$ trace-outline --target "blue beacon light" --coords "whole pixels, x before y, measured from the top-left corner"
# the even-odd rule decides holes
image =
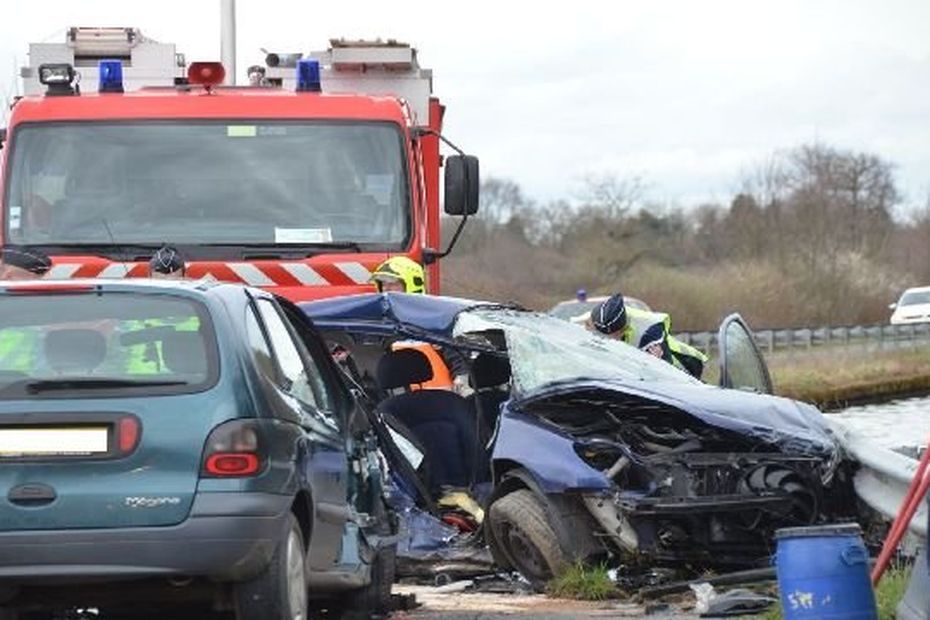
[[[297,62],[296,72],[297,70],[297,85],[296,90],[299,92],[321,92],[321,87],[320,66],[318,61],[314,59],[302,59]]]
[[[99,81],[98,92],[103,93],[124,93],[123,81],[122,64],[120,60],[103,60],[99,62]]]

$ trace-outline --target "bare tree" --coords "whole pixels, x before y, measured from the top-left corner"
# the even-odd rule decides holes
[[[646,187],[640,176],[622,177],[609,173],[603,173],[596,175],[589,175],[585,177],[583,182],[584,188],[581,194],[582,210],[586,207],[596,210],[599,214],[608,219],[613,220],[620,219],[635,209],[643,201]]]
[[[480,191],[480,204],[479,213],[482,218],[498,224],[505,224],[518,212],[532,205],[532,201],[528,200],[517,183],[511,180],[494,177],[487,177],[482,181]]]
[[[726,242],[731,254],[739,258],[746,258],[759,257],[766,254],[769,247],[770,231],[766,225],[766,215],[753,195],[745,193],[740,193],[733,198],[725,223]]]

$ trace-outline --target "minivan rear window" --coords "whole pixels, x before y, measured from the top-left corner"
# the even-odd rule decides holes
[[[95,291],[75,293],[9,293],[0,297],[0,399],[43,398],[88,398],[189,393],[205,390],[215,383],[218,375],[218,355],[214,330],[206,307],[200,302],[174,295]]]

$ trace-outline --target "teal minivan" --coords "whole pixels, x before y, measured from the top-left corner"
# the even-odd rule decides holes
[[[383,466],[367,412],[359,406],[310,321],[292,304],[259,290],[231,284],[134,280],[74,280],[0,283],[0,563],[0,618],[7,620],[79,608],[95,608],[103,617],[141,611],[154,612],[181,604],[193,610],[234,612],[236,619],[304,619],[316,603],[364,614],[385,611],[393,578],[395,521],[382,501]]]

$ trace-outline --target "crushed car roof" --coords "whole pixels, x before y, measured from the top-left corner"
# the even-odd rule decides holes
[[[620,392],[663,403],[681,410],[710,425],[746,434],[770,443],[805,452],[830,452],[836,447],[821,415],[812,405],[780,397],[739,390],[725,389],[689,381],[642,381],[635,377],[623,378],[619,375],[613,378],[581,377],[571,381],[551,385],[524,395],[528,402],[560,394],[599,389]],[[402,335],[452,341],[455,321],[459,314],[467,310],[514,308],[494,303],[454,298],[396,293],[373,293],[302,303],[300,307],[320,329]],[[640,355],[631,347],[630,355]]]
[[[313,321],[320,328],[358,329],[363,327],[378,332],[393,332],[397,327],[406,326],[451,338],[455,319],[460,312],[477,307],[501,307],[497,304],[455,298],[399,293],[370,293],[302,303],[300,307]]]

